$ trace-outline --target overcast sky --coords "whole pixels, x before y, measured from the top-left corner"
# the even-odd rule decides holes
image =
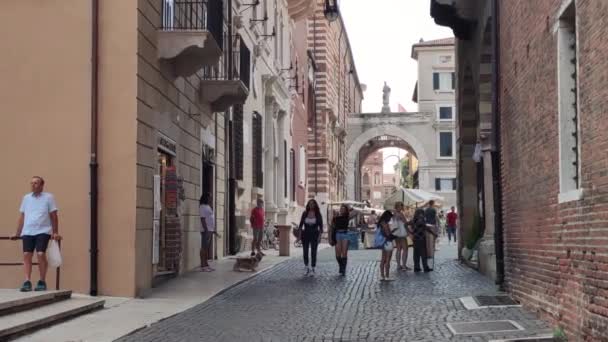
[[[397,104],[401,103],[408,111],[417,111],[417,105],[411,101],[414,87],[417,79],[416,61],[411,58],[411,46],[421,39],[428,40],[450,37],[454,36],[450,29],[436,25],[430,15],[430,0],[340,0],[339,4],[347,29],[360,81],[368,86],[364,95],[363,108],[364,112],[379,112],[382,106],[382,88],[385,80],[392,89],[390,103],[392,111],[397,111]]]

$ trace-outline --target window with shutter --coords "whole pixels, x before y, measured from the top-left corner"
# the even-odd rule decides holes
[[[295,202],[296,198],[296,170],[295,150],[291,148],[290,153],[290,161],[292,173],[291,174],[291,200]]]
[[[440,191],[441,189],[441,180],[440,178],[436,178],[435,181],[435,189],[436,191]]]
[[[440,82],[439,73],[433,73],[433,89],[435,90],[439,90],[440,84]]]
[[[451,75],[452,80],[451,81],[451,89],[454,90],[455,88],[455,84],[456,80],[455,76],[455,72],[452,72]]]
[[[233,133],[235,148],[235,177],[239,180],[243,180],[244,149],[243,132],[243,105],[235,105],[233,108]]]
[[[262,119],[260,113],[254,112],[252,121],[252,139],[253,145],[252,162],[253,168],[252,172],[253,180],[253,185],[259,188],[263,188],[263,174],[262,163],[263,153],[262,136],[263,132]]]
[[[284,181],[284,198],[288,198],[288,165],[287,146],[287,142],[288,141],[284,140],[283,149],[284,169],[284,177],[283,175]]]

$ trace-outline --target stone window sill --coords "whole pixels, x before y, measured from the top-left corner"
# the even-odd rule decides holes
[[[575,201],[581,200],[583,197],[583,190],[584,189],[580,188],[579,189],[573,190],[566,192],[559,193],[558,197],[558,201],[560,204]]]

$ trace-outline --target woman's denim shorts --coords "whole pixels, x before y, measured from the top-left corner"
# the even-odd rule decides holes
[[[348,233],[346,232],[337,232],[336,235],[336,241],[345,241],[349,239],[348,237]]]

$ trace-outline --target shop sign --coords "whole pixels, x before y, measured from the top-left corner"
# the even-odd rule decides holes
[[[158,148],[168,153],[173,155],[177,155],[177,146],[176,142],[169,138],[161,134],[159,134],[158,141]]]

